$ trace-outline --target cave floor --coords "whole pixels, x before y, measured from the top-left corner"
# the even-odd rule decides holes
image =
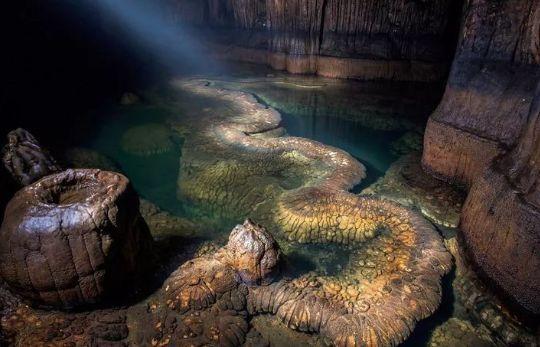
[[[353,193],[381,197],[392,200],[420,212],[436,226],[455,261],[454,269],[443,278],[442,304],[435,313],[418,324],[403,346],[500,346],[513,342],[534,345],[534,337],[505,311],[474,274],[461,254],[456,229],[464,193],[426,175],[419,166],[423,132],[427,118],[440,99],[440,87],[432,84],[346,81],[306,76],[294,76],[249,66],[226,75],[201,76],[217,87],[250,93],[262,104],[275,109],[281,114],[281,126],[269,130],[272,136],[295,136],[307,138],[344,150],[365,166],[367,177],[351,189]],[[211,106],[206,100],[188,95],[179,95],[167,82],[153,88],[138,92],[139,100],[98,110],[100,121],[83,133],[70,134],[79,139],[71,148],[63,148],[59,158],[72,167],[94,167],[121,172],[128,176],[141,198],[141,211],[152,231],[159,253],[160,268],[154,275],[148,288],[118,307],[87,312],[69,313],[34,310],[12,298],[5,290],[0,293],[4,306],[2,325],[6,341],[60,345],[76,336],[95,334],[100,341],[137,345],[141,343],[130,331],[156,328],[145,324],[142,311],[151,310],[156,294],[152,294],[174,268],[194,255],[224,244],[229,231],[244,217],[215,212],[183,196],[179,189],[185,176],[183,145],[199,129],[196,125]],[[279,242],[287,260],[286,275],[293,277],[309,272],[331,275],[338,274],[347,264],[353,249],[349,246]],[[295,332],[272,316],[261,315],[252,319],[246,345],[282,346],[286,343],[296,346],[320,346],[329,343],[317,335]],[[299,178],[276,173],[272,178],[283,189],[296,189]],[[36,325],[35,331],[27,329],[28,325]],[[265,132],[253,136],[270,136]]]

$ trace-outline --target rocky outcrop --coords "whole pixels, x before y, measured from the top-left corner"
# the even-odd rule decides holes
[[[264,228],[247,219],[242,225],[238,225],[233,229],[227,245],[210,254],[200,256],[183,264],[164,283],[161,295],[150,313],[157,322],[156,327],[159,333],[152,339],[153,345],[167,345],[172,344],[182,346],[204,345],[219,346],[238,346],[244,343],[249,329],[247,307],[248,286],[270,281],[279,268],[280,250],[270,233]]]
[[[540,313],[540,241],[540,173],[539,169],[540,157],[540,89],[531,108],[527,127],[517,147],[510,153],[493,163],[478,177],[474,180],[463,210],[461,226],[464,238],[473,259],[486,275],[523,307],[535,313]]]
[[[470,1],[466,10],[461,39],[443,100],[428,122],[424,142],[423,165],[427,170],[444,179],[466,185],[471,190],[463,208],[461,227],[471,257],[485,275],[524,309],[534,313],[540,313],[540,257],[539,201],[538,168],[540,132],[538,125],[538,83],[540,79],[539,31],[540,5],[539,0],[515,0],[503,2],[484,0]]]
[[[445,75],[451,54],[444,42],[452,42],[452,32],[459,18],[460,1],[437,0],[425,1],[386,1],[298,0],[256,1],[234,0],[209,0],[203,1],[173,0],[174,18],[182,24],[210,28],[212,41],[218,43],[213,48],[217,55],[224,58],[267,64],[274,68],[295,73],[314,73],[330,77],[382,78],[400,80],[438,80]]]
[[[456,228],[459,222],[461,209],[465,196],[462,191],[458,191],[442,181],[436,179],[423,171],[420,162],[420,156],[416,152],[402,157],[395,162],[387,171],[384,176],[362,191],[361,194],[368,195],[377,196],[397,202],[405,206],[417,209],[428,219],[436,224],[447,227]]]
[[[0,233],[0,275],[16,293],[37,304],[67,308],[95,303],[120,290],[131,280],[143,270],[143,262],[147,264],[151,239],[148,229],[138,210],[138,199],[127,178],[119,174],[97,170],[81,170],[64,171],[44,178],[35,183],[20,190],[8,204]]]
[[[8,142],[3,150],[3,162],[5,167],[10,173],[15,181],[21,185],[26,185],[30,184],[46,175],[57,172],[61,170],[59,166],[51,156],[47,150],[43,149],[34,136],[24,129],[20,128],[7,133]]]

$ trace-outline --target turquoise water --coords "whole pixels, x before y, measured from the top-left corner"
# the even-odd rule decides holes
[[[97,135],[85,145],[102,153],[113,159],[121,171],[129,177],[134,187],[140,196],[151,201],[163,209],[174,214],[182,216],[184,212],[182,202],[176,198],[176,185],[181,157],[181,145],[182,139],[173,135],[171,140],[174,144],[172,149],[164,153],[145,156],[130,154],[122,149],[121,142],[123,134],[130,128],[150,123],[167,124],[167,120],[172,116],[167,110],[154,106],[134,106],[130,107],[118,107],[110,111],[112,116],[106,117],[107,121],[98,125]]]
[[[296,90],[280,89],[271,79],[257,79],[257,84],[239,83],[231,84],[232,88],[244,90],[253,93],[262,102],[274,106],[282,115],[282,125],[286,128],[288,135],[308,138],[343,149],[356,158],[366,166],[368,176],[355,190],[359,191],[379,178],[398,157],[391,150],[393,142],[410,129],[411,125],[401,126],[403,114],[406,109],[398,98],[393,97],[391,104],[387,99],[378,112],[374,112],[378,104],[372,100],[384,97],[384,89],[369,90],[369,109],[363,104],[356,104],[357,109],[344,107],[351,98],[351,94],[357,92],[357,82],[348,82],[356,88],[342,90],[343,86],[312,90]],[[129,177],[138,193],[144,198],[150,200],[164,210],[180,216],[186,216],[187,212],[182,201],[178,199],[176,193],[181,154],[182,138],[171,131],[170,139],[175,145],[164,153],[148,155],[138,155],[127,152],[122,147],[122,135],[131,128],[147,124],[162,124],[168,128],[171,122],[182,122],[183,114],[200,112],[201,105],[187,105],[193,109],[177,109],[168,105],[164,106],[162,99],[154,104],[149,97],[146,102],[131,106],[118,106],[101,113],[103,121],[96,123],[95,135],[83,145],[101,152],[114,160],[121,171]],[[363,118],[362,122],[355,120],[351,115],[361,113]],[[380,129],[372,124],[381,124],[392,129]],[[316,103],[305,103],[306,99],[319,99]],[[333,114],[332,106],[341,108]],[[171,90],[157,89],[167,94]],[[332,104],[324,104],[324,100],[331,100]],[[418,112],[417,108],[411,107],[411,112]],[[348,113],[343,116],[344,108]],[[394,110],[399,108],[399,114]]]
[[[403,133],[402,131],[386,131],[370,129],[353,121],[329,116],[324,117],[306,116],[291,114],[282,112],[283,124],[289,135],[308,138],[342,149],[346,151],[358,160],[366,167],[367,177],[353,191],[358,192],[371,184],[384,174],[390,166],[398,157],[391,152],[390,144],[399,138]]]

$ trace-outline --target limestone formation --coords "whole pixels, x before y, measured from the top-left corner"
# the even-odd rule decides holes
[[[171,11],[175,20],[184,25],[209,28],[214,33],[212,42],[217,42],[211,51],[221,58],[266,64],[274,68],[294,73],[314,73],[329,77],[349,77],[354,78],[429,81],[441,79],[445,74],[451,52],[443,43],[452,40],[452,33],[457,30],[461,2],[444,0],[424,1],[395,1],[335,0],[313,1],[300,0],[250,1],[235,0],[229,1],[210,0],[195,2],[188,0],[176,0]]]
[[[142,273],[144,263],[148,264],[148,250],[151,240],[147,227],[138,210],[138,199],[127,178],[119,174],[97,170],[68,170],[48,176],[20,190],[8,204],[0,233],[0,275],[16,293],[36,304],[66,308],[96,303],[120,290],[129,290],[128,282]]]
[[[36,310],[13,300],[5,310],[0,324],[3,335],[2,342],[9,346],[43,346],[54,347],[77,346],[108,346],[121,347],[127,344],[129,332],[125,311],[121,309],[107,309],[90,312],[72,312]],[[0,302],[5,303],[4,299],[8,299],[8,293],[0,292]]]
[[[55,161],[46,150],[42,148],[38,141],[26,130],[20,128],[10,132],[7,136],[8,142],[3,150],[3,161],[4,165],[18,183],[23,186],[30,184],[44,176],[61,170]]]
[[[129,129],[122,135],[121,146],[124,151],[131,154],[142,156],[146,156],[164,153],[170,151],[174,148],[174,143],[171,139],[172,134],[169,128],[163,124],[155,123],[150,123],[133,127]]]
[[[434,84],[428,84],[423,85],[408,83],[374,83],[347,81],[313,76],[285,75],[280,77],[250,78],[230,78],[222,80],[214,81],[217,86],[224,85],[228,89],[244,91],[255,94],[261,101],[279,111],[317,120],[317,124],[324,124],[327,118],[332,118],[334,123],[340,124],[334,118],[345,119],[362,127],[378,130],[389,131],[399,131],[408,130],[412,132],[403,142],[410,147],[421,147],[421,137],[419,133],[423,128],[414,119],[424,119],[436,106],[438,101],[433,92]]]
[[[367,188],[362,191],[361,194],[370,195],[376,195],[399,203],[405,206],[415,208],[421,212],[426,218],[439,225],[455,228],[458,226],[462,206],[465,199],[465,194],[460,190],[432,177],[423,171],[419,154],[410,154],[400,158],[388,169],[385,175]]]
[[[279,247],[267,230],[247,219],[243,225],[237,225],[230,234],[228,244],[213,254],[209,254],[188,262],[171,275],[164,285],[172,308],[183,311],[193,308],[199,309],[208,307],[214,303],[218,297],[236,287],[239,283],[254,284],[271,281],[272,277],[278,270],[280,255]]]
[[[280,254],[279,248],[273,238],[264,228],[246,220],[243,225],[239,225],[234,228],[226,246],[211,254],[204,255],[187,262],[172,273],[163,286],[163,298],[152,305],[151,314],[159,321],[156,325],[159,331],[153,339],[154,343],[177,344],[183,346],[197,345],[228,346],[239,346],[245,341],[248,330],[248,316],[246,306],[248,291],[246,284],[254,284],[271,280],[270,276],[278,270]]]
[[[443,100],[428,122],[424,142],[423,164],[426,169],[443,179],[465,185],[470,191],[463,208],[461,227],[471,257],[481,271],[513,304],[530,313],[540,314],[540,256],[538,252],[540,245],[539,212],[538,157],[538,115],[540,68],[538,49],[538,24],[540,20],[539,0],[516,0],[505,2],[486,0],[470,1],[465,13],[462,35]]]
[[[454,307],[458,310],[465,310],[466,315],[460,314],[474,322],[480,323],[476,326],[477,334],[485,340],[493,340],[497,345],[510,346],[537,346],[537,333],[534,324],[526,324],[517,317],[514,312],[507,309],[501,299],[497,296],[496,289],[483,281],[475,270],[475,266],[468,260],[463,247],[455,236],[444,241],[446,247],[455,259],[455,277],[452,284],[455,297]]]
[[[253,136],[272,131],[279,126],[280,116],[276,111],[260,104],[249,94],[217,87],[204,80],[178,80],[174,85],[212,105],[225,105],[206,108],[196,135],[184,142],[179,189],[180,196],[221,216],[252,216],[268,225],[283,242],[305,242],[347,244],[356,247],[346,268],[335,276],[308,273],[292,280],[282,280],[267,286],[249,286],[248,309],[249,314],[274,313],[290,327],[302,331],[320,333],[338,345],[393,345],[405,340],[417,321],[430,315],[438,306],[441,294],[439,280],[450,268],[451,260],[434,228],[419,215],[395,203],[374,198],[357,196],[346,192],[365,176],[364,167],[345,152],[307,139],[291,137]],[[219,283],[197,288],[193,294],[199,302],[208,302]]]
[[[92,149],[81,147],[74,147],[76,148],[71,148],[65,151],[62,156],[62,161],[66,163],[65,166],[72,168],[85,168],[98,169],[115,172],[120,172],[118,165],[113,159],[99,152]]]

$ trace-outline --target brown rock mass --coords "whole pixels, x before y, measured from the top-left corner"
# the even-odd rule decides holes
[[[453,28],[458,21],[460,2],[444,0],[423,1],[363,0],[346,1],[340,0],[268,0],[256,1],[234,0],[209,0],[203,1],[173,0],[173,18],[181,24],[205,28],[213,32],[210,41],[216,43],[217,55],[222,58],[266,64],[278,69],[294,73],[315,73],[329,77],[352,77],[368,79],[379,78],[402,80],[440,80],[446,73],[451,53],[443,43],[451,39]]]
[[[0,275],[16,293],[37,304],[67,308],[94,303],[124,287],[141,269],[142,258],[151,241],[147,227],[138,210],[138,199],[127,178],[119,174],[97,170],[66,170],[44,178],[35,183],[20,190],[8,204],[0,233]]]
[[[540,80],[539,38],[540,4],[539,0],[518,0],[506,1],[477,0],[468,2],[460,41],[443,100],[428,122],[424,142],[423,165],[427,170],[444,179],[466,185],[471,190],[464,205],[460,227],[471,257],[485,275],[515,302],[528,311],[540,314],[540,221],[539,202],[540,188],[538,184],[540,156],[538,146],[540,142],[538,84]]]
[[[8,142],[3,150],[3,163],[14,179],[21,185],[28,185],[48,174],[57,172],[61,170],[55,161],[46,150],[42,148],[34,136],[24,129],[20,128],[7,133]]]

